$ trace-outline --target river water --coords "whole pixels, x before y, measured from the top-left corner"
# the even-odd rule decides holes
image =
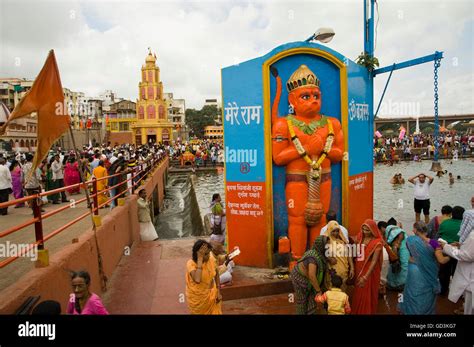
[[[214,193],[220,193],[225,207],[224,180],[224,173],[170,174],[165,193],[164,208],[158,216],[155,224],[160,238],[165,239],[204,235],[204,216],[210,212],[209,206]],[[410,230],[415,218],[413,207],[413,185],[408,182],[408,178],[422,172],[433,175],[429,170],[431,166],[431,161],[419,162],[402,162],[391,167],[383,164],[376,164],[374,171],[374,220],[388,220],[391,216],[402,223],[405,229]],[[474,194],[474,163],[467,159],[452,162],[441,160],[442,168],[453,173],[454,177],[460,175],[461,179],[456,179],[454,184],[450,186],[447,174],[440,178],[436,177],[430,189],[431,216],[439,214],[442,206],[446,204],[453,206],[458,205],[467,209],[470,208],[470,199]],[[407,182],[403,185],[393,185],[388,182],[395,173],[401,173]]]
[[[392,217],[402,222],[405,229],[410,230],[415,219],[415,215],[413,205],[413,184],[408,182],[408,178],[423,172],[435,178],[430,187],[430,217],[439,214],[443,205],[449,205],[453,206],[458,205],[468,209],[470,208],[470,200],[474,193],[474,163],[467,159],[461,159],[456,161],[440,160],[443,169],[453,173],[455,181],[453,185],[449,185],[449,179],[447,174],[440,178],[436,177],[433,172],[429,171],[432,162],[427,160],[420,162],[403,162],[389,166],[382,164],[376,164],[374,171],[374,219],[379,220],[387,220]],[[406,182],[404,185],[393,185],[388,183],[395,173],[401,173]],[[462,179],[455,179],[459,175]]]
[[[196,196],[192,182],[193,176],[185,174],[170,174],[165,191],[164,205],[155,222],[155,226],[160,239],[169,239],[180,238],[190,236],[198,236],[203,234],[203,225]]]

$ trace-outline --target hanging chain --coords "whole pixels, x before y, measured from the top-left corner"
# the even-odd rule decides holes
[[[439,59],[435,59],[434,64],[434,114],[436,118],[438,115],[438,68],[440,67],[440,63],[441,59],[437,58]]]
[[[440,63],[441,59],[439,58],[434,60],[434,109],[435,127],[434,136],[435,136],[434,140],[435,152],[435,161],[439,160],[438,159],[438,151],[439,143],[438,139],[439,133],[438,110],[438,68],[440,67]]]

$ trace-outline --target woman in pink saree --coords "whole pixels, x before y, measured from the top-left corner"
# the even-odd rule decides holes
[[[73,185],[76,184],[80,183],[80,176],[78,163],[73,155],[68,160],[64,170],[64,180],[65,186]],[[72,195],[73,194],[78,194],[80,191],[80,186],[76,186],[78,187],[74,187],[67,189],[68,193]]]
[[[13,160],[10,167],[10,171],[12,179],[12,185],[13,195],[15,199],[19,199],[24,197],[23,191],[22,178],[23,180],[22,174],[22,170],[19,162],[15,160]],[[23,207],[25,203],[19,203],[15,205],[15,208]]]

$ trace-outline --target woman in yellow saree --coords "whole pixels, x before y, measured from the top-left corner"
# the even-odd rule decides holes
[[[330,265],[330,269],[334,270],[343,280],[342,290],[345,291],[347,287],[346,282],[348,279],[352,279],[354,275],[354,268],[351,249],[348,247],[349,243],[342,232],[340,231],[339,224],[335,221],[330,221],[328,225],[325,235],[329,238],[328,245],[329,252],[328,257],[336,258],[336,262],[334,265]]]
[[[93,171],[93,175],[98,181],[97,182],[98,203],[101,209],[108,206],[100,206],[103,204],[107,201],[107,191],[103,191],[106,189],[107,185],[107,179],[105,179],[99,180],[100,179],[107,176],[107,170],[105,169],[103,161],[101,160],[98,165]]]
[[[212,245],[203,240],[197,240],[193,247],[193,258],[187,262],[186,283],[186,295],[189,310],[191,314],[222,314],[221,303],[222,299],[218,284],[219,276],[216,270],[215,260],[211,258]]]

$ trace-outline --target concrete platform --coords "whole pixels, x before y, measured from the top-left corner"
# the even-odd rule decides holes
[[[260,297],[261,296],[270,296],[287,293],[291,293],[293,289],[291,281],[288,279],[279,279],[271,275],[275,270],[267,269],[263,269],[247,267],[235,266],[233,274],[233,282],[232,286],[227,286],[222,288],[223,301]],[[274,277],[273,279],[269,277]]]
[[[49,250],[50,256],[72,243],[74,239],[80,238],[83,233],[92,227],[92,219],[88,216],[63,231],[49,240],[45,242],[45,248]],[[21,257],[0,270],[0,291],[15,283],[18,279],[34,268],[34,262],[27,258]],[[43,235],[46,236],[55,230],[88,211],[87,204],[83,202],[77,205],[70,205],[75,207],[70,208],[48,218],[43,221]],[[0,230],[5,230],[32,219],[32,210],[27,207],[18,208],[8,207],[8,215],[4,216],[0,216]],[[33,224],[16,232],[8,235],[1,240],[2,243],[19,244],[30,244],[35,242],[35,230]],[[49,203],[42,207],[47,213],[63,207],[67,204],[65,203],[56,205]],[[77,200],[86,197],[82,190],[80,194],[68,195],[68,199],[73,200]],[[98,210],[100,215],[104,216],[109,212],[108,208]],[[0,257],[0,261],[6,259]]]
[[[132,248],[129,256],[124,256],[117,268],[109,283],[110,290],[103,296],[104,302],[109,311],[114,314],[189,314],[185,300],[185,276],[186,262],[190,259],[192,246],[197,238],[185,238],[187,239],[143,242]]]
[[[296,311],[295,305],[291,299],[288,292],[284,294],[270,295],[243,299],[239,299],[228,301],[224,301],[222,306],[223,314],[233,315],[250,314],[257,314],[262,315],[266,314],[279,315],[294,315]]]

